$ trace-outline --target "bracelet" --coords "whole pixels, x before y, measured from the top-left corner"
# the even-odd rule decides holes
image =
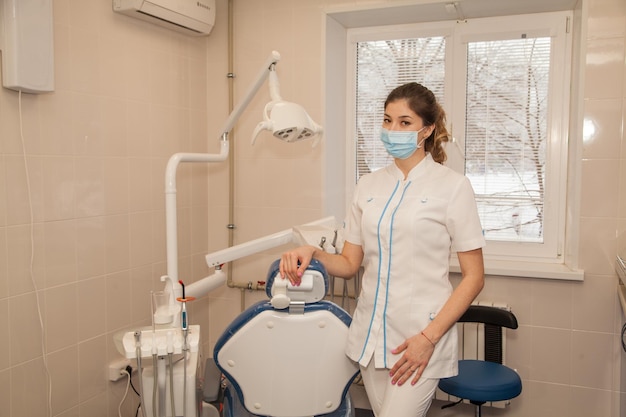
[[[433,343],[433,342],[423,331],[419,333],[431,343],[433,347],[435,347],[435,343]]]

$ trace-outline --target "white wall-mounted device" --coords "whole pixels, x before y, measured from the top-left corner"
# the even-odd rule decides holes
[[[28,93],[41,93],[54,91],[54,69],[53,24],[52,0],[0,0],[0,49],[2,53],[2,85],[7,88]]]
[[[117,12],[162,26],[188,35],[197,36],[205,36],[209,34],[214,26],[216,13],[216,4],[215,0],[113,0],[113,10]]]

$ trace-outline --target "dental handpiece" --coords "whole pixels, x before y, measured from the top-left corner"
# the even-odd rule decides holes
[[[181,329],[183,333],[183,350],[188,350],[188,340],[187,342],[189,325],[188,324],[188,315],[186,307],[186,302],[192,300],[193,296],[188,299],[186,297],[184,284],[182,280],[178,280],[182,288],[182,298],[176,299],[182,303],[181,314]]]
[[[143,396],[143,382],[142,367],[141,354],[142,356],[141,349],[141,331],[137,331],[134,333],[136,352],[137,369],[139,373],[139,384],[140,392]],[[140,406],[142,413],[142,417],[147,417],[144,402],[141,396],[139,400],[140,402]]]

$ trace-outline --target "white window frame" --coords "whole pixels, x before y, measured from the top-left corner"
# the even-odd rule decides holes
[[[572,148],[569,140],[570,128],[570,117],[575,117],[576,106],[570,106],[573,102],[568,95],[569,87],[560,85],[567,97],[562,96],[562,106],[553,106],[551,120],[561,120],[561,123],[554,123],[549,126],[550,136],[550,155],[557,153],[562,162],[550,176],[557,179],[559,192],[554,193],[558,201],[556,229],[549,232],[558,237],[551,242],[555,251],[549,256],[545,256],[545,251],[539,250],[527,252],[524,256],[519,256],[520,244],[514,243],[499,246],[510,246],[499,251],[490,251],[485,248],[486,274],[577,280],[582,280],[585,273],[577,268],[577,257],[571,255],[577,246],[572,240],[578,235],[567,230],[565,218],[576,212],[576,206],[572,206],[572,197],[579,195],[567,183],[568,172],[578,174],[579,166],[570,166],[568,171],[567,160],[577,155],[576,147]],[[346,58],[346,104],[345,115],[348,120],[354,120],[354,107],[352,97],[355,97],[355,83],[352,78],[355,56],[354,50],[356,41],[381,39],[388,36],[396,39],[423,36],[451,36],[456,30],[456,36],[461,36],[468,40],[486,39],[475,28],[485,24],[478,19],[474,19],[461,29],[456,21],[428,22],[380,27],[343,28],[346,44],[344,51]],[[446,95],[444,99],[449,117],[450,128],[455,139],[462,144],[463,140],[465,108],[463,103],[449,93],[453,89],[465,91],[463,77],[457,76],[456,78],[446,79]],[[349,205],[354,186],[354,173],[356,169],[356,162],[354,144],[354,123],[348,122],[344,127],[346,135],[345,148],[340,154],[345,156],[345,186],[342,197],[345,204],[342,215]],[[566,42],[561,45],[555,45],[555,50],[565,51],[566,55],[556,60],[565,64],[556,65],[552,69],[551,78],[556,74],[560,78],[572,69],[566,64],[571,61],[571,36],[561,36],[557,42]],[[548,26],[551,35],[560,31],[569,31],[572,19],[572,13],[567,13],[568,19],[562,19],[561,27],[557,28]],[[492,29],[504,33],[511,32],[512,25],[504,19],[501,27],[491,21]],[[342,31],[341,25],[337,26],[333,21],[327,33],[332,38]],[[446,54],[453,54],[456,60],[466,52],[448,47]],[[526,16],[527,22],[537,22],[538,15]],[[453,258],[451,267],[452,271],[458,271],[458,265]],[[332,164],[332,158],[328,158],[327,163]],[[508,257],[507,252],[516,254]]]
[[[544,243],[497,242],[489,241],[483,252],[488,259],[511,261],[536,261],[559,264],[563,262],[563,249],[565,237],[566,190],[567,176],[567,154],[569,114],[569,97],[570,75],[563,64],[571,61],[571,34],[566,32],[573,15],[569,12],[550,13],[493,18],[475,19],[457,27],[456,33],[462,45],[475,41],[519,39],[519,33],[526,33],[530,37],[551,37],[552,43],[549,95],[552,102],[549,107],[547,148],[544,201]],[[460,92],[454,101],[450,113],[453,127],[452,135],[463,149],[465,126],[465,103],[466,79],[463,73],[456,72],[453,79],[453,91]],[[455,66],[467,67],[465,48],[455,48],[453,62]],[[456,166],[457,171],[463,172],[462,167]],[[488,27],[488,33],[483,29]]]

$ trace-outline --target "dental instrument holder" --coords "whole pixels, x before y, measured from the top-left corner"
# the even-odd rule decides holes
[[[181,328],[174,329],[167,325],[157,326],[153,333],[152,327],[125,333],[122,339],[124,354],[127,359],[135,359],[139,365],[144,359],[151,359],[143,364],[140,381],[142,396],[142,406],[148,417],[152,416],[152,396],[155,379],[155,372],[152,366],[145,366],[152,361],[153,348],[156,348],[157,356],[165,360],[169,354],[174,356],[173,378],[175,387],[190,387],[186,391],[176,388],[174,404],[176,409],[176,416],[194,417],[198,415],[196,409],[198,405],[196,391],[197,380],[201,374],[200,325],[188,325],[187,347],[185,349],[185,337]],[[158,395],[166,395],[166,401],[162,410],[169,410],[171,406],[170,396],[161,391]],[[166,378],[166,374],[159,372],[158,377]],[[177,360],[181,358],[185,356],[186,360]],[[187,416],[182,410],[187,410]]]
[[[201,361],[199,349],[200,339],[200,325],[189,325],[186,303],[195,300],[195,297],[178,297],[174,300],[174,284],[167,276],[161,279],[167,281],[165,293],[174,301],[174,309],[170,301],[163,307],[168,308],[168,315],[157,309],[153,312],[153,324],[151,328],[127,333],[122,337],[122,344],[126,358],[137,360],[137,366],[141,371],[140,385],[142,394],[142,410],[144,417],[153,415],[155,409],[159,410],[158,415],[165,415],[166,410],[172,410],[175,416],[194,417],[198,415],[196,393],[195,389],[200,368]],[[141,367],[142,358],[152,358],[152,366]],[[169,382],[166,381],[165,357],[169,359]],[[174,355],[182,355],[182,360],[171,361]],[[172,386],[182,386],[183,390],[173,390]],[[165,388],[170,383],[169,397]],[[193,414],[188,414],[188,410],[194,410]],[[184,288],[181,284],[181,290],[184,295]],[[177,323],[181,324],[177,327],[173,327]]]

